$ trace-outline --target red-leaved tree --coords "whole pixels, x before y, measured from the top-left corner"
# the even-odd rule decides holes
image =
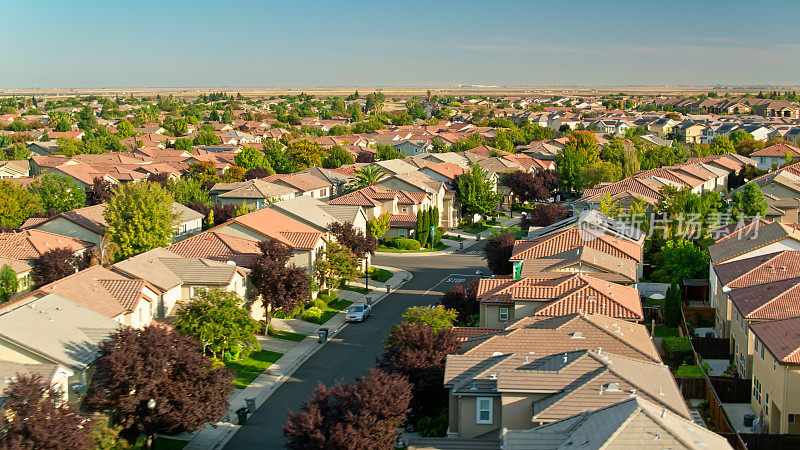
[[[76,256],[72,250],[68,248],[56,248],[43,253],[40,257],[33,260],[33,281],[36,286],[42,286],[48,284],[75,273],[79,270],[85,269],[89,264],[89,253],[85,252],[85,256]]]
[[[444,328],[437,331],[423,323],[413,323],[403,322],[391,330],[387,338],[384,352],[378,360],[378,366],[385,371],[407,377],[414,387],[411,406],[417,418],[438,415],[447,404],[448,392],[443,386],[444,369],[447,355],[456,353],[461,346],[451,329]]]
[[[569,212],[561,205],[555,203],[539,204],[526,214],[526,216],[520,221],[520,227],[526,229],[532,226],[541,227],[548,226],[556,222],[569,216]]]
[[[512,273],[512,265],[510,261],[513,251],[514,243],[516,238],[513,234],[507,233],[503,233],[488,239],[484,249],[484,255],[488,266],[493,273],[497,275],[507,275]]]
[[[302,405],[301,412],[289,414],[288,420],[283,432],[287,439],[286,448],[293,449],[363,450],[393,448],[399,427],[405,422],[411,395],[411,385],[405,377],[373,369],[368,375],[348,384],[338,384],[332,388],[328,388],[321,384],[316,388],[312,397]]]
[[[288,246],[276,241],[264,241],[258,244],[263,254],[256,261],[250,274],[252,282],[261,296],[262,302],[266,312],[266,318],[268,325],[276,309],[282,309],[286,311],[293,310],[299,303],[307,301],[310,297],[310,285],[308,276],[304,270],[289,263],[293,251]]]
[[[91,449],[91,441],[85,429],[87,418],[75,410],[67,403],[62,401],[62,395],[56,392],[37,375],[17,375],[17,379],[5,388],[5,392],[1,392],[6,399],[3,413],[0,413],[0,449]]]
[[[479,304],[477,298],[477,294],[478,280],[474,279],[465,285],[461,284],[457,284],[444,293],[439,302],[443,306],[448,309],[452,309],[458,312],[456,319],[458,324],[466,326],[473,326],[473,317],[479,313]]]
[[[226,412],[228,405],[228,397],[233,390],[233,373],[223,367],[215,367],[211,360],[201,355],[198,343],[193,339],[160,325],[149,325],[143,329],[123,328],[116,332],[101,347],[101,355],[96,364],[96,373],[89,388],[86,404],[89,408],[113,413],[116,422],[123,427],[123,436],[130,441],[135,441],[140,434],[195,432],[205,424],[217,422]],[[150,399],[155,400],[155,408],[151,411],[147,406]]]

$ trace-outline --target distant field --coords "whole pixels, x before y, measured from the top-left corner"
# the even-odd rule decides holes
[[[238,92],[247,97],[260,97],[287,94],[309,93],[320,97],[349,95],[356,90],[363,94],[380,89],[389,97],[408,98],[416,95],[425,96],[429,88],[434,95],[467,95],[516,96],[545,95],[598,95],[623,92],[628,94],[651,95],[688,95],[704,93],[714,90],[711,86],[603,86],[593,87],[571,86],[542,86],[520,87],[469,86],[457,87],[452,86],[424,87],[372,86],[340,87],[309,87],[292,88],[285,87],[243,88],[228,87],[190,88],[155,88],[51,89],[26,89],[0,90],[0,96],[11,96],[30,95],[54,97],[72,96],[77,94],[88,95],[114,96],[118,94],[141,96],[150,96],[172,94],[177,97],[193,97],[199,94],[221,91],[234,94]],[[730,88],[732,89],[718,89],[719,92],[742,93],[757,93],[759,89]]]

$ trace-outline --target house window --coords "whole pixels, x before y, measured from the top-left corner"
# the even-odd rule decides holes
[[[406,211],[407,213],[407,208],[408,207],[404,206],[401,209],[401,211],[405,213]]]
[[[761,346],[760,355],[762,360],[764,360],[765,356],[764,346],[762,342]]]
[[[491,397],[478,397],[476,404],[477,408],[476,419],[476,423],[481,424],[491,424],[493,421],[493,403]]]
[[[788,414],[787,420],[788,418],[788,423],[795,423],[795,414]]]
[[[207,288],[202,286],[192,286],[190,289],[192,299],[198,296],[200,292],[204,292]]]
[[[501,321],[505,321],[509,320],[509,308],[507,307],[503,307],[499,308],[499,320]]]
[[[776,362],[777,361],[773,360],[773,371],[776,371]]]
[[[398,229],[398,236],[403,237],[407,236],[406,235],[406,230],[404,229]]]
[[[753,381],[753,396],[760,405],[761,402],[761,385],[758,379],[754,378]]]

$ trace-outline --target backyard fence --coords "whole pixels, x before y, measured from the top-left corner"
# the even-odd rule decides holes
[[[708,337],[692,337],[691,339],[693,347],[703,359],[721,359],[730,360],[730,343],[729,339]]]

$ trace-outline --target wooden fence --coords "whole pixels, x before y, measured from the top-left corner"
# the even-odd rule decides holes
[[[749,403],[751,399],[751,381],[747,379],[743,379],[728,377],[709,377],[711,385],[723,403]]]
[[[772,450],[795,449],[800,448],[800,435],[796,434],[762,434],[740,433],[739,435],[748,450]]]

